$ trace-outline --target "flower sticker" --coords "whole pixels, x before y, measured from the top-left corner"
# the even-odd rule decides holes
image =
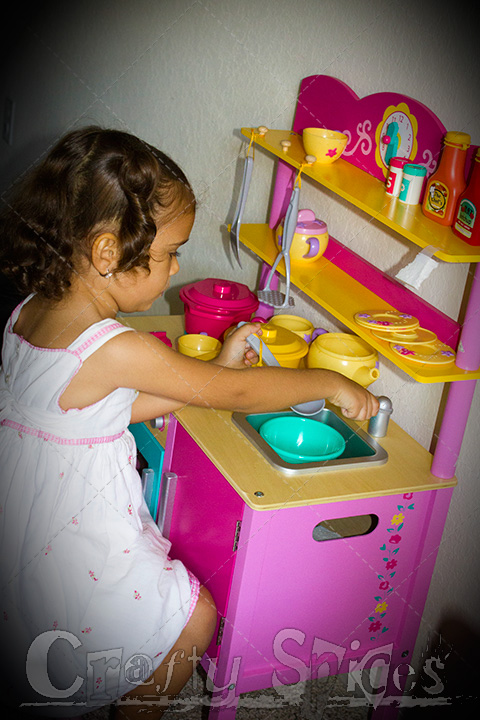
[[[409,349],[403,346],[399,345],[394,345],[394,349],[402,355],[405,356],[410,356],[415,355],[415,351]]]
[[[388,611],[389,605],[387,601],[394,589],[392,582],[397,572],[398,558],[402,536],[400,532],[405,526],[409,510],[413,511],[415,506],[413,502],[407,505],[398,504],[394,513],[391,518],[390,525],[385,531],[389,534],[388,543],[385,541],[380,547],[383,563],[388,575],[378,574],[377,578],[379,582],[378,589],[383,594],[374,596],[376,604],[374,614],[367,619],[371,622],[368,628],[371,641],[376,641],[380,635],[389,631],[388,626],[384,625],[379,621],[378,617],[384,618]],[[402,497],[403,501],[411,501],[413,497],[413,493],[405,493]]]
[[[95,582],[99,580],[97,579],[99,578],[95,577],[95,574],[91,569],[89,572],[89,575]]]

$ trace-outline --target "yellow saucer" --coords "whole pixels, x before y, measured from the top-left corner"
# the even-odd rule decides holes
[[[354,319],[356,323],[363,327],[371,329],[380,329],[387,332],[394,332],[404,330],[412,330],[418,327],[419,323],[418,319],[409,314],[394,310],[373,310],[375,311],[355,313]]]
[[[413,330],[406,330],[390,332],[383,330],[373,330],[372,334],[380,339],[405,345],[431,343],[438,339],[435,333],[425,328],[419,327]]]
[[[390,343],[390,347],[392,351],[406,360],[427,365],[446,365],[454,362],[456,354],[452,348],[438,340],[433,342],[415,345],[405,345],[398,343]]]

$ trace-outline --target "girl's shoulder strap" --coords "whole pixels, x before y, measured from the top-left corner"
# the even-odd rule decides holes
[[[105,343],[109,340],[118,335],[125,332],[134,330],[111,318],[106,319],[98,322],[88,328],[69,346],[68,350],[83,361],[85,360]]]

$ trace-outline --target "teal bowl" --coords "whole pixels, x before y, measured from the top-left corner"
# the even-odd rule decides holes
[[[282,459],[290,463],[299,464],[330,460],[339,457],[345,449],[345,440],[339,432],[326,424],[307,418],[292,416],[283,416],[269,419],[259,427],[259,434]]]

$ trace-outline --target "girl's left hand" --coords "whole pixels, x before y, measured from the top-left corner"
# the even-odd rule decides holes
[[[224,341],[222,349],[220,353],[212,362],[219,365],[235,369],[244,369],[258,363],[258,355],[245,340],[251,334],[261,335],[261,323],[248,323],[231,332]]]

